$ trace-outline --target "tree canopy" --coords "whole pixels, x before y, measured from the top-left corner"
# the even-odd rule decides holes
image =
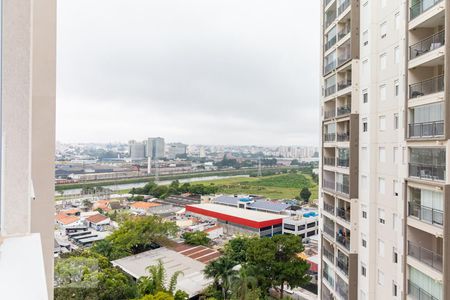
[[[187,244],[194,245],[202,245],[206,246],[210,244],[211,240],[208,238],[208,234],[204,232],[200,231],[195,231],[197,232],[186,232],[182,234],[182,238],[184,239]]]

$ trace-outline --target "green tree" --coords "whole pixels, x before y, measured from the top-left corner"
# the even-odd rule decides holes
[[[158,263],[155,265],[149,266],[145,269],[149,272],[149,276],[144,276],[138,279],[137,288],[140,295],[155,295],[160,292],[168,293],[170,295],[176,295],[176,300],[184,300],[187,296],[186,292],[180,291],[175,291],[177,282],[179,276],[184,274],[180,271],[178,271],[173,274],[169,280],[168,286],[166,283],[166,271],[162,262],[162,260],[158,260]]]
[[[218,259],[210,263],[205,267],[204,271],[205,277],[213,279],[214,283],[213,283],[216,287],[221,289],[223,299],[226,300],[228,297],[232,277],[236,274],[236,270],[234,270],[236,263],[226,256],[223,256]]]
[[[260,296],[260,292],[257,286],[257,279],[253,276],[253,272],[249,271],[250,267],[243,265],[240,269],[238,274],[233,277],[231,281],[231,290],[232,294],[231,299],[234,300],[258,300]]]
[[[224,254],[237,264],[242,264],[247,262],[247,250],[251,241],[257,238],[253,237],[242,236],[238,236],[228,241],[228,242],[224,247]]]
[[[186,232],[182,234],[182,238],[184,239],[187,244],[194,245],[202,245],[206,246],[210,244],[211,240],[208,238],[208,234],[204,232],[200,231],[195,231],[197,232]]]
[[[309,264],[297,256],[304,250],[300,237],[293,235],[277,235],[270,238],[253,239],[249,246],[247,253],[247,258],[249,265],[252,265],[258,272],[256,276],[261,287],[266,291],[271,287],[276,288],[281,286],[280,293],[282,299],[283,297],[285,284],[287,284],[292,288],[301,286],[309,282],[310,278],[306,273],[309,269]]]
[[[172,222],[168,222],[157,216],[146,216],[144,217],[137,217],[126,220],[122,223],[118,229],[108,236],[102,241],[94,243],[92,250],[107,257],[109,260],[113,260],[145,251],[150,249],[153,244],[163,244],[168,242],[168,237],[175,235],[179,228]]]
[[[159,292],[154,295],[148,294],[150,295],[146,295],[139,299],[140,300],[175,300],[173,296],[169,293],[165,292]]]
[[[300,191],[300,197],[303,201],[308,202],[311,196],[311,193],[309,189],[305,187]]]

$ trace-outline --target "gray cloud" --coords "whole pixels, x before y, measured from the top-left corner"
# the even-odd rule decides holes
[[[147,136],[164,136],[169,140],[193,143],[244,144],[314,144],[318,142],[319,122],[319,2],[291,0],[270,1],[200,0],[60,0],[58,11],[58,63],[57,138],[63,141],[125,141],[132,138],[141,139]]]

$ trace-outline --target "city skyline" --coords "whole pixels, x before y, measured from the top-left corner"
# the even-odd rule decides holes
[[[137,5],[120,5],[121,1],[108,1],[105,15],[105,2],[61,1],[58,6],[58,38],[57,139],[64,142],[111,141],[127,141],[129,136],[141,141],[148,136],[164,136],[169,140],[177,140],[192,144],[200,143],[253,144],[319,144],[319,110],[317,105],[320,93],[319,76],[319,8],[317,4],[286,1],[283,5],[262,1],[251,1],[234,5],[228,1],[200,1],[195,4],[178,1],[135,1]],[[312,13],[299,19],[298,13],[304,9]]]

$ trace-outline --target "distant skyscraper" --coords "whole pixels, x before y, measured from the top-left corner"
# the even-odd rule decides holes
[[[147,151],[146,156],[150,157],[153,159],[160,159],[165,157],[165,142],[164,138],[158,137],[154,137],[156,138],[148,138],[147,141]]]
[[[180,143],[170,143],[172,144],[168,144],[167,151],[167,157],[171,159],[173,159],[182,156],[186,156],[187,152],[187,145]]]
[[[143,143],[136,142],[135,140],[131,140],[130,142],[129,140],[129,154],[132,161],[145,159],[146,155],[146,144],[142,142]]]

